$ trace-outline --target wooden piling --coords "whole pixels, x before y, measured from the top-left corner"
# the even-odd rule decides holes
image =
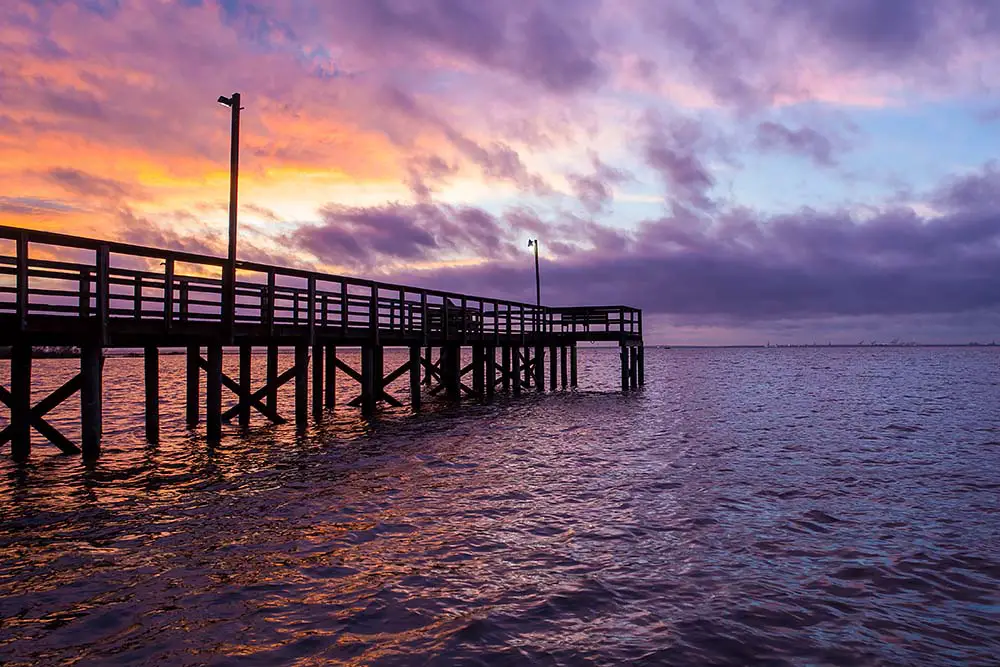
[[[431,367],[433,362],[432,357],[433,349],[431,346],[427,346],[424,352],[425,366],[424,385],[431,386],[433,382],[433,376],[431,371]]]
[[[278,377],[279,359],[279,346],[271,344],[267,346],[266,359],[266,375],[265,386],[272,386]],[[269,410],[273,412],[277,412],[277,388],[274,388],[266,393],[265,403]]]
[[[627,391],[629,387],[629,378],[630,374],[629,367],[629,356],[628,349],[623,342],[620,347],[621,367],[621,386],[623,391]]]
[[[327,345],[326,349],[325,358],[326,367],[325,370],[325,378],[324,403],[326,408],[333,409],[336,404],[336,357],[337,349],[335,345]]]
[[[159,355],[158,348],[154,346],[146,346],[144,351],[145,409],[145,430],[146,440],[151,443],[159,443],[159,425],[160,421],[159,398]]]
[[[207,355],[206,382],[206,428],[207,437],[210,442],[219,442],[221,438],[221,426],[222,368],[223,354],[222,345],[218,343],[213,343],[208,346]]]
[[[409,349],[409,380],[411,408],[415,413],[421,410],[421,346],[411,346]]]
[[[495,395],[496,377],[496,348],[493,346],[487,346],[485,352],[485,373],[486,401],[492,401]]]
[[[644,346],[640,345],[638,348],[638,384],[640,387],[644,386]]]
[[[630,346],[630,371],[629,375],[630,379],[630,388],[634,390],[638,388],[638,346]]]
[[[324,378],[324,355],[325,349],[322,344],[314,344],[312,350],[312,379],[313,383],[312,390],[312,416],[315,421],[321,421],[323,414],[325,393]]]
[[[475,343],[472,347],[472,353],[473,391],[479,399],[485,398],[485,349],[483,345]]]
[[[186,359],[186,422],[189,427],[197,425],[200,419],[200,370],[199,361],[201,352],[199,345],[188,345]]]
[[[535,387],[538,392],[543,392],[545,388],[545,347],[542,345],[536,345],[534,359],[534,363]]]
[[[374,415],[377,399],[375,373],[375,346],[370,344],[364,344],[361,349],[361,393],[362,399],[361,404],[362,414],[369,417]]]
[[[562,389],[566,389],[568,385],[568,371],[567,367],[568,347],[564,345],[560,347],[561,377],[561,385]]]
[[[308,393],[309,387],[309,345],[299,342],[295,347],[295,423],[297,428],[302,429],[308,425],[309,411]]]
[[[572,389],[578,387],[578,378],[577,365],[578,361],[577,354],[577,346],[575,343],[570,346],[570,381]]]
[[[518,346],[510,347],[511,367],[511,373],[510,378],[512,379],[513,393],[516,396],[520,396],[522,391],[521,372],[521,356]]]
[[[442,349],[442,370],[445,386],[446,393],[449,399],[454,400],[460,400],[461,394],[461,366],[462,362],[460,345],[456,343],[448,343]]]
[[[22,462],[28,460],[31,450],[31,394],[32,350],[29,344],[19,343],[12,348],[10,372],[11,396],[10,412],[11,416],[11,453],[15,461]]]
[[[531,386],[534,375],[531,371],[531,348],[527,346],[523,346],[523,364],[524,383],[527,388]]]
[[[242,343],[239,348],[239,383],[242,396],[250,395],[252,391],[252,346],[248,343]],[[243,430],[249,427],[251,414],[251,406],[249,402],[244,402],[241,395],[240,399],[243,404],[238,413],[240,426]]]
[[[510,345],[502,345],[501,350],[501,359],[502,383],[503,391],[508,394],[511,390],[511,349]]]
[[[103,352],[100,344],[89,344],[81,347],[80,367],[81,371],[81,448],[84,459],[92,459],[99,456],[103,431],[103,411],[102,407],[103,389]]]
[[[550,361],[550,390],[553,391],[557,390],[558,365],[557,346],[553,345],[549,347]]]

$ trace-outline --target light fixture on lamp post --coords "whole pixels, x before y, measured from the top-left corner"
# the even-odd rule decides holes
[[[237,222],[238,194],[239,140],[241,101],[241,94],[237,92],[228,97],[221,96],[217,99],[218,103],[231,109],[230,191],[229,208],[228,251],[223,284],[223,296],[224,317],[229,335],[231,338],[235,322],[235,296],[237,239],[238,227]]]

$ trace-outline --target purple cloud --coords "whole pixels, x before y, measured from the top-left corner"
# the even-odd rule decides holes
[[[613,187],[631,179],[631,174],[624,170],[611,167],[605,164],[596,156],[592,156],[592,163],[593,171],[588,174],[569,174],[567,178],[577,198],[588,212],[595,213],[602,211],[613,198]]]
[[[779,123],[769,121],[760,123],[757,127],[754,143],[755,147],[764,151],[780,151],[802,155],[810,159],[819,166],[833,166],[835,162],[833,156],[834,148],[833,143],[829,138],[813,128],[807,127],[802,127],[796,130],[791,129]]]
[[[650,131],[644,141],[644,156],[646,163],[660,174],[672,198],[677,202],[702,210],[711,210],[714,205],[708,193],[715,186],[715,180],[700,154],[703,147],[704,137],[701,125],[692,119],[674,119],[667,123],[653,118],[650,122]]]

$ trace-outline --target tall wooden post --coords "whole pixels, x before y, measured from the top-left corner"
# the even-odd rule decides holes
[[[511,372],[511,346],[506,344],[501,346],[501,367],[503,378],[502,383],[503,391],[508,394],[511,390],[511,384],[510,380]]]
[[[526,387],[530,387],[532,382],[534,375],[531,371],[532,366],[531,365],[532,361],[531,356],[531,348],[527,346],[523,346],[523,365],[524,383]]]
[[[103,430],[102,411],[103,383],[102,378],[103,370],[102,347],[98,344],[89,344],[81,347],[81,446],[83,457],[87,459],[93,459],[99,455]]]
[[[199,345],[188,345],[186,359],[186,422],[189,427],[197,425],[200,419],[200,369],[199,365],[200,349]]]
[[[518,346],[510,347],[511,367],[511,373],[510,377],[512,381],[513,392],[515,396],[520,396],[522,390],[521,373],[521,356]]]
[[[308,402],[309,376],[309,345],[299,342],[295,347],[295,423],[298,429],[304,429],[308,424],[309,409]]]
[[[472,352],[473,390],[479,399],[485,398],[485,353],[484,346],[478,343],[472,345]]]
[[[336,345],[327,345],[325,361],[326,363],[325,382],[324,401],[326,407],[330,409],[334,408],[336,404]]]
[[[151,443],[159,443],[159,424],[160,420],[159,399],[159,357],[158,348],[154,346],[147,346],[144,350],[145,409],[145,432],[147,441]]]
[[[630,349],[630,388],[634,390],[638,388],[638,346],[631,346]]]
[[[576,388],[578,385],[578,379],[577,364],[578,360],[577,355],[577,346],[575,342],[571,347],[570,360],[571,364],[570,375],[571,387]]]
[[[621,367],[621,385],[623,391],[627,391],[629,387],[629,378],[630,374],[629,367],[629,355],[627,346],[623,342],[620,347]]]
[[[534,373],[535,377],[535,386],[537,391],[543,392],[545,388],[545,346],[538,344],[535,349]]]
[[[425,366],[424,385],[431,386],[433,381],[433,377],[430,369],[433,362],[432,354],[433,348],[430,346],[426,346],[424,354]]]
[[[266,385],[271,386],[278,376],[279,354],[279,349],[277,345],[267,345],[266,362]],[[277,411],[277,389],[273,388],[267,392],[265,398],[267,407],[273,411]]]
[[[568,385],[568,371],[567,366],[568,346],[564,345],[560,347],[561,375],[561,388],[566,389]]]
[[[644,386],[644,346],[640,345],[638,348],[638,384],[640,387]]]
[[[409,378],[411,407],[414,412],[421,410],[421,350],[420,346],[411,346],[409,349]]]
[[[486,347],[485,352],[485,373],[486,401],[492,401],[495,395],[496,377],[496,347],[491,345]]]
[[[325,349],[322,344],[314,344],[312,349],[313,359],[312,358],[313,373],[312,378],[313,382],[312,391],[312,414],[314,421],[322,420],[325,394],[324,377],[324,355]]]
[[[461,368],[461,348],[459,344],[455,343],[447,343],[442,349],[442,371],[447,397],[452,400],[460,400],[461,394],[460,384]]]
[[[252,392],[252,348],[249,343],[242,343],[239,348],[239,381],[241,392],[245,397]],[[243,430],[249,427],[251,415],[251,407],[248,401],[243,401],[242,395],[240,400],[244,403],[239,412],[239,425]]]
[[[554,392],[557,388],[558,364],[557,347],[553,345],[549,348],[550,358],[550,390]]]
[[[221,424],[222,368],[223,354],[222,345],[218,343],[213,343],[208,346],[207,355],[206,390],[206,415],[207,437],[210,442],[219,442],[221,438]]]
[[[32,350],[30,344],[20,343],[13,347],[11,359],[11,399],[11,452],[15,461],[22,462],[29,458],[31,449],[31,426],[30,422],[31,402],[31,388]]]
[[[362,414],[366,416],[372,416],[375,412],[377,399],[375,375],[375,346],[371,344],[364,344],[361,349],[361,366]]]

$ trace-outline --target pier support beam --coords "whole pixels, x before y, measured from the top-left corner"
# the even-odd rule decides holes
[[[91,344],[81,347],[81,388],[80,392],[81,404],[81,446],[83,457],[87,459],[93,459],[99,455],[103,430],[103,412],[102,405],[103,383],[103,353],[100,345]]]
[[[336,345],[327,345],[326,350],[325,362],[326,366],[325,373],[325,379],[324,402],[326,408],[333,409],[336,404]]]
[[[206,413],[207,437],[210,442],[219,442],[221,438],[221,430],[222,364],[223,357],[221,344],[213,343],[208,346],[207,355],[206,380]]]
[[[534,364],[533,368],[535,379],[535,387],[537,391],[544,392],[545,386],[545,347],[542,345],[537,345],[535,349]]]
[[[629,379],[630,375],[629,362],[629,355],[628,348],[623,342],[620,347],[621,367],[621,383],[622,391],[627,391],[629,387]]]
[[[374,345],[366,344],[361,348],[361,404],[362,414],[368,417],[374,415],[378,393],[376,382],[381,382],[381,369],[376,370],[376,351]]]
[[[513,389],[514,396],[520,396],[522,391],[521,370],[521,355],[518,346],[509,347],[512,366],[510,378],[512,379]]]
[[[325,388],[324,385],[324,356],[325,348],[320,344],[314,344],[312,350],[312,379],[313,383],[312,390],[312,416],[315,421],[321,421],[323,414]]]
[[[409,383],[411,408],[415,413],[421,410],[421,346],[411,346],[409,349]]]
[[[442,359],[442,376],[447,397],[451,400],[460,400],[461,394],[461,348],[459,344],[455,343],[448,343],[441,349]]]
[[[241,393],[245,396],[251,394],[252,380],[252,347],[247,343],[242,343],[239,348],[239,380]],[[240,429],[246,429],[249,427],[251,414],[251,404],[245,403],[240,409],[238,414]]]
[[[275,382],[278,377],[279,349],[277,345],[268,345],[266,355],[266,374],[265,385],[272,388],[266,393],[265,402],[268,409],[273,412],[277,412],[277,396],[278,389]]]
[[[189,427],[197,425],[200,419],[200,369],[199,365],[200,353],[200,346],[190,344],[187,348],[186,361],[186,422]]]
[[[578,387],[578,379],[577,364],[578,360],[577,355],[577,346],[574,342],[570,349],[570,381],[572,389]]]
[[[160,421],[159,398],[159,352],[156,346],[147,346],[144,350],[145,409],[145,430],[146,440],[151,443],[159,443],[159,425]]]
[[[644,386],[644,346],[638,346],[638,384],[640,387]]]
[[[424,385],[431,386],[433,382],[433,375],[432,370],[433,364],[432,357],[433,349],[431,346],[427,346],[424,351],[424,362],[425,366]]]
[[[561,374],[561,387],[565,390],[568,384],[568,371],[567,367],[568,347],[564,345],[560,348]]]
[[[295,346],[295,423],[297,428],[304,429],[308,424],[309,409],[308,402],[309,378],[309,346],[301,343]]]
[[[550,359],[550,390],[553,391],[557,390],[558,363],[557,346],[553,345],[549,347]]]
[[[12,350],[11,363],[11,402],[10,406],[11,418],[11,450],[14,460],[20,462],[28,460],[31,450],[31,388],[32,350],[30,345],[22,343],[14,346]]]
[[[495,346],[487,346],[485,349],[485,373],[486,401],[492,401],[495,395],[496,381],[496,350]]]
[[[631,346],[630,351],[630,388],[634,390],[638,388],[638,346]]]
[[[483,345],[475,343],[472,347],[472,356],[473,390],[479,400],[485,398],[485,349]]]
[[[527,346],[523,346],[523,353],[522,362],[524,377],[524,383],[525,387],[531,387],[533,375],[531,371],[531,348]]]
[[[511,390],[511,348],[508,344],[501,347],[501,369],[503,378],[502,383],[503,391],[508,394]]]

